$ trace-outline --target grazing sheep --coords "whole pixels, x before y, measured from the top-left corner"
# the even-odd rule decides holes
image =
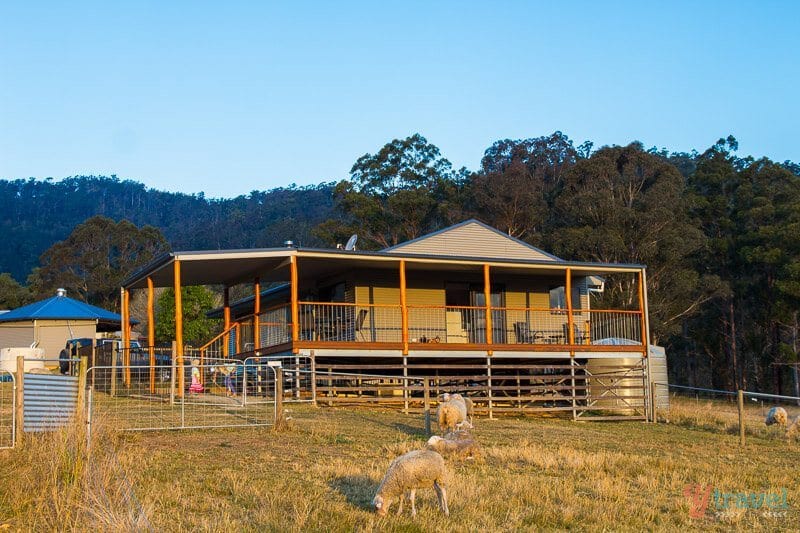
[[[455,457],[463,459],[470,458],[480,458],[481,454],[481,447],[479,443],[468,436],[465,438],[452,439],[433,436],[427,441],[426,448],[447,457]],[[447,434],[452,435],[453,433]]]
[[[437,418],[440,429],[444,433],[448,430],[453,430],[457,429],[458,425],[466,421],[467,413],[465,403],[456,399],[445,393],[442,404],[441,402],[438,407]]]
[[[412,516],[416,516],[415,501],[415,490],[433,486],[438,498],[440,508],[445,515],[449,517],[445,485],[446,471],[444,459],[439,453],[428,450],[414,450],[394,459],[390,465],[384,477],[372,502],[379,516],[385,516],[396,499],[399,503],[397,515],[402,513],[404,495],[408,492],[412,510]]]
[[[775,424],[777,424],[782,427],[786,426],[788,421],[788,417],[787,413],[785,409],[781,407],[772,407],[768,412],[764,423],[768,426]]]
[[[449,395],[445,394],[446,397],[449,396],[449,399],[452,400],[462,401],[465,405],[466,410],[467,414],[467,419],[471,424],[473,419],[474,411],[474,405],[473,401],[469,397],[459,394],[455,394]]]
[[[447,432],[443,438],[447,440],[451,440],[455,441],[462,440],[468,440],[472,439],[470,433],[465,429],[455,429],[457,430]]]
[[[789,426],[786,431],[786,437],[790,439],[800,437],[800,416],[797,416],[793,422]]]

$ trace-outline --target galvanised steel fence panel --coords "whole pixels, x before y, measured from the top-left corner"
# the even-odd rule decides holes
[[[76,376],[24,373],[23,428],[25,432],[34,432],[51,431],[69,424],[74,418],[78,401],[79,380]]]
[[[258,426],[274,425],[275,419],[274,369],[266,366],[262,368],[248,367],[241,361],[230,359],[203,364],[186,359],[184,363],[184,388],[180,389],[178,375],[180,366],[167,366],[98,366],[90,368],[87,375],[87,382],[91,389],[89,411],[92,424],[101,423],[113,429],[126,430],[150,430]],[[257,371],[264,379],[256,385]]]

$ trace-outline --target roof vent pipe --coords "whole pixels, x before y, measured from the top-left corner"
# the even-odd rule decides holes
[[[294,242],[291,240],[287,240],[284,242],[284,246],[288,248],[293,248],[294,246]]]
[[[59,297],[66,297],[67,292],[66,289],[62,288],[58,288],[56,291],[56,296]]]

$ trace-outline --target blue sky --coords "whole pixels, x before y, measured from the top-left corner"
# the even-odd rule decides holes
[[[561,130],[577,143],[592,139],[596,146],[637,141],[674,150],[704,149],[728,133],[738,137],[741,153],[800,162],[800,145],[795,139],[800,117],[798,100],[800,43],[800,4],[792,2],[605,2],[286,2],[0,2],[0,178],[63,177],[81,174],[114,174],[165,190],[229,197],[259,189],[343,179],[358,156],[374,152],[391,139],[420,132],[456,165],[476,169],[484,150],[496,139],[534,137]]]

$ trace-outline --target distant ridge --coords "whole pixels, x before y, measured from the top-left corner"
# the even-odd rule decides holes
[[[20,282],[24,282],[32,269],[38,265],[39,256],[53,244],[67,237],[76,225],[95,215],[102,215],[116,220],[127,219],[138,226],[151,225],[160,229],[173,248],[196,249],[241,248],[278,245],[288,239],[308,245],[318,244],[311,235],[311,229],[331,216],[333,183],[299,187],[291,186],[262,191],[258,191],[228,199],[206,199],[203,194],[189,194],[158,191],[133,180],[121,180],[114,176],[74,176],[59,181],[35,179],[0,180],[0,223],[4,245],[0,249],[0,272],[8,272]]]

